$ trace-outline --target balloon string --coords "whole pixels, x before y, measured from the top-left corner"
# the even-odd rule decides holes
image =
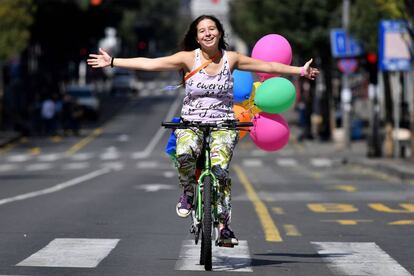
[[[254,117],[254,114],[252,110],[255,106],[254,104],[247,109],[247,110],[242,112],[242,114],[247,112],[248,114],[249,112],[249,117],[252,117],[250,118]]]

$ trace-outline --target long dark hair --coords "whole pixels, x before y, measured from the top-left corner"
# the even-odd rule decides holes
[[[198,17],[190,24],[190,25],[180,45],[180,48],[185,51],[190,51],[195,49],[200,48],[200,46],[197,41],[196,39],[197,35],[197,26],[199,22],[205,19],[209,19],[215,22],[217,28],[221,34],[221,37],[219,41],[219,48],[223,49],[227,49],[228,45],[225,40],[224,38],[225,36],[225,32],[223,27],[221,23],[215,16],[211,15],[202,15]]]

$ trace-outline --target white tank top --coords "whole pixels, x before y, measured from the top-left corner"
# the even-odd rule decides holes
[[[214,122],[228,120],[234,120],[233,103],[233,78],[231,73],[226,51],[222,50],[223,54],[223,64],[221,69],[216,75],[210,75],[203,69],[198,72],[186,81],[185,92],[186,92],[181,113],[182,118],[189,121]],[[201,65],[201,53],[200,49],[195,49],[195,61],[192,70],[193,70]]]

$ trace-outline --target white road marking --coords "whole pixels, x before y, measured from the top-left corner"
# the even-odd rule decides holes
[[[263,161],[260,159],[245,159],[244,161],[243,159],[242,165],[248,167],[262,167],[263,165]]]
[[[77,153],[71,156],[71,158],[72,160],[77,161],[84,161],[92,158],[94,154],[92,153]]]
[[[12,197],[1,199],[0,200],[0,205],[3,205],[11,202],[23,200],[39,196],[56,192],[81,183],[97,177],[104,174],[111,172],[111,168],[102,168],[104,169],[97,170],[87,174],[70,180],[56,185],[49,188],[44,189],[22,194]]]
[[[276,159],[277,166],[278,165],[284,167],[290,167],[297,166],[298,164],[297,160],[292,158],[280,158]]]
[[[86,162],[77,162],[73,163],[69,163],[62,166],[62,169],[65,170],[75,170],[88,168],[90,167],[90,163]]]
[[[165,133],[164,127],[160,127],[156,133],[152,138],[149,143],[143,151],[136,152],[132,154],[132,158],[135,159],[141,159],[148,158],[151,154],[155,147],[159,142],[162,137]],[[181,104],[181,97],[177,97],[173,104],[171,106],[169,110],[169,111],[164,119],[164,121],[170,121],[176,113],[176,112],[178,108]]]
[[[324,158],[314,158],[310,160],[312,166],[319,167],[331,167],[332,165],[332,160]]]
[[[119,135],[117,138],[117,141],[121,142],[125,142],[129,141],[130,137],[129,139],[129,135],[125,134],[121,134],[123,135]]]
[[[251,153],[252,156],[259,157],[265,156],[269,154],[268,152],[262,150],[254,149],[256,150],[252,150]]]
[[[57,160],[63,157],[63,154],[53,153],[54,154],[49,154],[39,155],[37,158],[38,161],[45,162],[52,162]]]
[[[125,165],[124,164],[123,162],[106,162],[102,164],[101,163],[101,167],[106,168],[113,169],[111,170],[119,171],[123,169]]]
[[[24,162],[30,160],[32,157],[29,155],[25,154],[22,154],[18,155],[14,155],[7,157],[7,161],[12,162]]]
[[[164,177],[168,178],[172,178],[176,176],[177,176],[177,172],[173,171],[164,171],[163,174]]]
[[[316,247],[318,252],[327,263],[328,261],[328,267],[335,273],[339,275],[346,275],[387,276],[391,275],[396,276],[411,276],[411,274],[404,268],[400,265],[377,245],[372,242],[311,242]]]
[[[101,154],[100,158],[103,160],[114,160],[119,158],[120,156],[119,152],[118,151],[115,147],[110,147],[106,149],[104,153]]]
[[[251,265],[251,260],[247,241],[239,241],[239,245],[232,248],[228,248],[213,246],[212,258],[213,271],[242,272],[253,272]],[[196,246],[193,240],[184,240],[182,246],[178,261],[176,262],[175,269],[177,270],[204,271],[204,266],[199,265],[200,247],[200,242]]]
[[[173,185],[165,184],[146,184],[142,185],[139,185],[133,186],[137,189],[142,189],[146,191],[147,192],[156,192],[160,190],[172,190],[176,189],[177,186]]]
[[[39,171],[51,169],[53,166],[53,164],[49,163],[37,163],[35,164],[31,164],[26,166],[26,170],[29,171]]]
[[[139,96],[141,97],[145,97],[150,96],[152,91],[145,90],[141,90],[143,91],[140,91]]]
[[[55,239],[48,244],[48,245],[21,262],[16,265],[17,266],[52,267],[61,267],[94,268],[113,250],[119,241],[119,239]]]
[[[15,170],[19,167],[18,166],[14,164],[2,164],[4,165],[0,165],[0,172],[5,172]]]
[[[139,169],[151,169],[158,168],[160,167],[159,162],[153,161],[141,161],[139,162],[138,162],[136,167]]]

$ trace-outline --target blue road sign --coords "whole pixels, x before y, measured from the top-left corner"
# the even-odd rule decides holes
[[[332,56],[338,58],[354,57],[362,55],[364,51],[361,43],[356,40],[350,36],[349,37],[343,29],[338,28],[336,29],[331,29],[330,35],[331,47]]]
[[[382,20],[379,24],[379,68],[383,71],[410,71],[411,67],[412,57],[410,52],[410,48],[414,47],[407,29],[407,22],[402,20]]]

